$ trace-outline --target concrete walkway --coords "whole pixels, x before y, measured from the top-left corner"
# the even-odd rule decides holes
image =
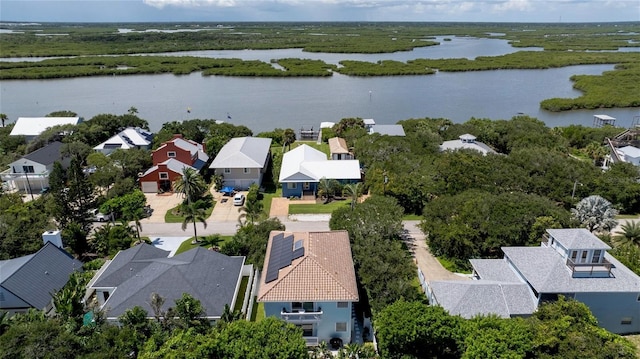
[[[405,240],[410,251],[411,252],[418,267],[422,272],[427,282],[438,280],[469,280],[467,276],[452,273],[443,267],[440,263],[430,252],[426,244],[425,236],[418,227],[420,221],[402,221],[406,232]]]
[[[269,211],[269,217],[277,217],[281,219],[287,218],[289,209],[289,199],[282,197],[277,197],[272,199],[271,205]]]
[[[165,220],[165,214],[171,209],[175,207],[180,204],[183,200],[181,196],[171,193],[158,194],[152,193],[144,193],[148,204],[152,210],[152,213],[150,217],[145,218],[140,221],[143,225],[143,227],[145,223],[163,223]]]

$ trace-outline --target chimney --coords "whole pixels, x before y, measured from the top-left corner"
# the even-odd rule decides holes
[[[52,231],[48,231],[44,232],[42,236],[45,246],[47,242],[50,242],[57,246],[57,247],[62,248],[63,246],[61,235],[61,231],[59,230],[54,230],[56,231],[50,230]]]

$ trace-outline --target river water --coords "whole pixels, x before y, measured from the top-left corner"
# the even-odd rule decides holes
[[[217,119],[247,126],[257,133],[278,127],[285,128],[315,127],[325,121],[336,122],[345,117],[373,118],[378,124],[390,124],[407,118],[444,117],[456,122],[464,122],[472,118],[508,119],[520,113],[535,117],[552,127],[573,124],[592,125],[594,114],[605,114],[618,118],[618,126],[629,127],[634,116],[640,115],[640,108],[590,110],[552,113],[539,109],[540,100],[555,97],[579,97],[581,92],[573,89],[569,77],[575,74],[597,75],[613,69],[613,65],[587,65],[544,70],[507,70],[453,73],[439,72],[433,75],[380,77],[352,77],[336,74],[328,78],[255,78],[203,76],[199,73],[177,76],[171,74],[78,78],[73,79],[0,81],[0,112],[5,113],[13,122],[17,117],[40,116],[59,110],[71,110],[88,119],[99,113],[122,114],[132,106],[138,109],[140,117],[148,121],[152,130],[157,132],[166,121],[194,119]],[[419,58],[474,58],[478,56],[495,56],[518,51],[503,40],[450,37],[453,41],[441,41],[441,45],[390,54],[342,54],[306,53],[299,49],[183,52],[179,55],[211,57],[231,57],[261,61],[290,57],[317,59],[336,64],[342,59],[373,61],[389,59],[403,61]]]

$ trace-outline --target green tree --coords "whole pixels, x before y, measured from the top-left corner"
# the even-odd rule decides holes
[[[5,128],[5,122],[8,118],[8,116],[6,114],[2,113],[0,113],[0,120],[3,128],[4,126]]]
[[[583,199],[577,204],[575,208],[571,210],[573,216],[579,223],[590,231],[610,231],[617,225],[617,221],[615,218],[618,213],[618,211],[614,209],[611,203],[599,195],[593,195]]]
[[[621,243],[630,243],[640,247],[640,221],[631,221],[631,220],[620,226],[622,231],[619,236],[617,236],[616,240]]]
[[[153,329],[152,322],[150,322],[148,318],[148,314],[146,310],[139,306],[134,307],[126,310],[118,319],[121,324],[125,327],[128,327],[132,329],[137,333],[142,335],[143,338],[148,338],[152,333]]]
[[[207,185],[204,180],[196,170],[192,168],[185,168],[183,175],[179,177],[174,181],[173,186],[174,191],[183,195],[187,203],[192,203],[195,199],[199,198],[208,190]]]
[[[121,218],[127,221],[133,221],[136,217],[139,221],[143,216],[143,210],[146,204],[146,196],[140,189],[136,189],[123,195],[114,197],[108,200],[101,205],[100,208],[101,213],[105,213],[112,214],[116,218]]]
[[[76,324],[80,324],[84,313],[84,306],[82,302],[85,292],[84,287],[88,281],[86,276],[80,272],[72,272],[66,285],[53,295],[53,302],[57,316],[66,321],[71,320],[76,322]]]
[[[197,235],[197,228],[196,223],[199,222],[203,223],[205,229],[207,225],[204,209],[198,208],[193,204],[181,204],[181,212],[184,217],[182,224],[182,230],[185,231],[188,223],[193,223],[194,237],[194,242],[199,242]]]
[[[205,314],[205,310],[200,301],[194,298],[189,293],[183,293],[181,298],[175,301],[175,311],[180,319],[183,328],[198,328],[202,329],[208,326],[208,321],[204,318]]]
[[[286,227],[276,218],[270,218],[261,221],[251,226],[246,226],[239,228],[237,232],[230,241],[225,241],[220,251],[222,254],[233,256],[245,256],[248,262],[259,268],[263,266],[269,235],[271,231],[282,231]]]
[[[237,211],[241,213],[238,219],[240,225],[244,226],[248,224],[254,225],[264,214],[263,209],[263,203],[255,199],[250,201],[248,195],[244,204]]]
[[[296,135],[294,130],[290,128],[288,128],[283,131],[282,135],[283,151],[284,153],[284,147],[287,147],[288,150],[290,150],[290,146],[296,141]]]
[[[221,234],[212,234],[214,235],[210,235],[203,238],[201,245],[205,247],[210,250],[213,250],[218,251],[219,249],[219,245],[225,240],[219,235]]]
[[[352,211],[354,209],[360,195],[362,194],[361,183],[357,182],[359,183],[354,183],[345,185],[343,188],[343,196],[348,196],[351,200],[351,207]]]
[[[464,350],[462,358],[532,358],[536,356],[533,347],[534,332],[535,328],[532,323],[520,318],[513,318],[505,319],[493,315],[487,316],[479,316],[464,322],[464,330],[466,334],[463,339],[463,343]]]

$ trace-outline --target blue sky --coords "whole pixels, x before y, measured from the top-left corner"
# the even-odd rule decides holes
[[[192,21],[229,22],[238,21],[422,21],[533,22],[593,22],[640,21],[640,0],[0,0],[0,21],[59,22],[124,22],[173,21],[177,22]]]

